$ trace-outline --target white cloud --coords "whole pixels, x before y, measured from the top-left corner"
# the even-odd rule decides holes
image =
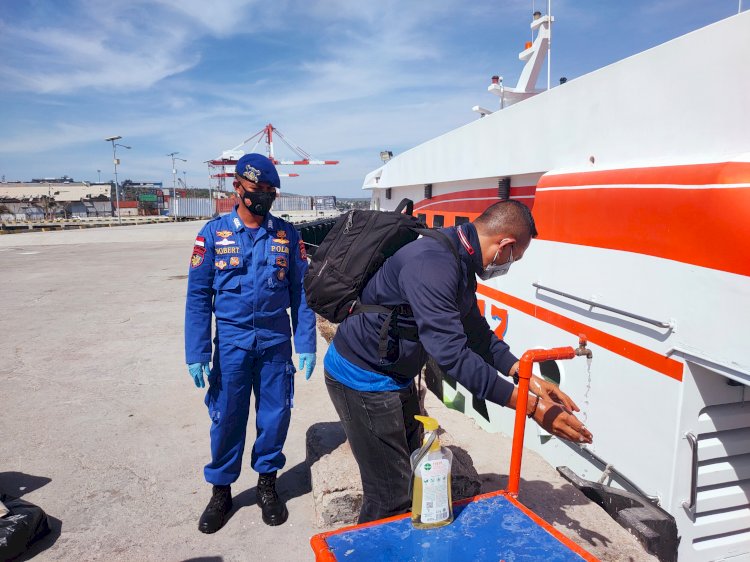
[[[48,17],[46,13],[36,14],[12,23],[0,22],[0,48],[6,55],[0,63],[0,77],[9,89],[45,94],[67,94],[91,88],[121,92],[146,90],[164,78],[178,74],[195,66],[200,60],[200,54],[192,50],[196,41],[207,35],[224,36],[240,31],[250,33],[254,28],[245,26],[247,12],[258,2],[254,0],[223,0],[210,3],[180,0],[136,1],[120,3],[102,3],[89,0],[72,3],[66,16]],[[54,9],[49,7],[50,16],[54,15]]]
[[[516,56],[527,36],[530,4],[527,0],[466,3],[454,0],[407,3],[390,0],[371,2],[344,0],[276,0],[272,3],[255,0],[135,0],[109,4],[94,0],[39,0],[15,11],[28,11],[28,16],[0,22],[0,78],[4,85],[0,95],[8,117],[0,125],[0,172],[17,179],[64,173],[87,180],[99,169],[111,175],[111,151],[102,139],[117,133],[134,149],[123,153],[122,178],[162,180],[171,186],[171,163],[165,154],[179,150],[190,183],[206,186],[208,173],[204,161],[234,146],[270,122],[314,157],[342,160],[336,167],[284,169],[301,173],[301,177],[284,181],[285,190],[303,193],[358,193],[364,174],[379,165],[378,151],[388,148],[396,153],[476,118],[469,108],[476,104],[491,106],[497,100],[485,91],[490,74],[502,73],[510,84],[522,67]],[[566,33],[558,33],[556,63],[570,78],[573,61],[566,64],[567,40],[602,41],[603,52],[616,56],[603,39],[611,34],[612,8],[580,14],[581,7],[569,0],[556,0],[557,13]],[[277,156],[293,157],[280,141],[276,143]],[[46,8],[33,14],[33,6]]]

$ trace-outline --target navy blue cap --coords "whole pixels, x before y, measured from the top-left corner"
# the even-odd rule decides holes
[[[280,180],[276,168],[269,158],[264,155],[255,153],[243,155],[237,162],[235,170],[236,174],[250,181],[257,183],[262,182],[266,182],[275,188],[280,188]]]

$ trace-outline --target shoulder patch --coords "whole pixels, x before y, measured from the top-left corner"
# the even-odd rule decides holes
[[[300,259],[306,260],[307,258],[306,250],[304,241],[301,238],[298,243],[299,245],[299,253]]]

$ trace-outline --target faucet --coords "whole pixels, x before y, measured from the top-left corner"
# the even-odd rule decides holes
[[[589,359],[591,359],[593,355],[591,350],[586,347],[587,343],[586,335],[582,334],[579,334],[579,347],[575,351],[575,356],[585,356]]]

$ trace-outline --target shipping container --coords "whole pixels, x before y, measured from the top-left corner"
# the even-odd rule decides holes
[[[95,216],[106,217],[112,216],[112,206],[111,201],[93,201],[93,205],[95,210],[94,214]]]
[[[229,197],[231,198],[215,199],[215,208],[217,213],[222,214],[226,214],[232,211],[234,207],[237,203],[237,197]]]
[[[273,213],[277,214],[281,211],[296,211],[313,210],[313,197],[305,196],[280,195],[275,200],[271,209]]]
[[[315,210],[336,210],[336,196],[315,196]]]
[[[169,214],[174,217],[181,218],[208,218],[214,215],[214,208],[213,201],[208,198],[196,198],[178,197],[169,201]]]

